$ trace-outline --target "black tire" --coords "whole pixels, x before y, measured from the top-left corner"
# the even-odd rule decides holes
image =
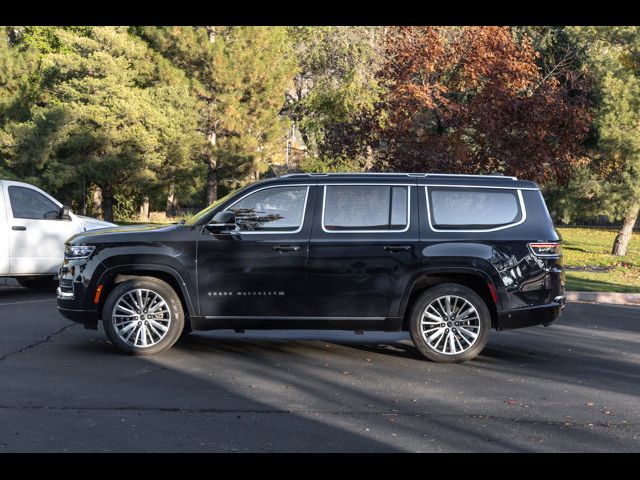
[[[164,281],[151,277],[143,277],[135,279],[128,280],[117,285],[109,295],[105,303],[102,316],[103,326],[107,336],[114,346],[127,354],[140,356],[157,354],[168,349],[173,346],[183,332],[185,320],[183,307],[179,297],[173,288]],[[126,293],[137,289],[149,290],[160,296],[166,303],[171,316],[167,331],[157,343],[147,347],[131,345],[119,336],[113,321],[113,313],[117,303]]]
[[[28,289],[48,291],[55,291],[58,285],[57,278],[52,276],[39,276],[35,277],[16,277],[16,281],[23,287]]]
[[[488,342],[491,326],[491,315],[485,302],[478,294],[469,288],[455,283],[446,283],[429,288],[419,296],[412,308],[410,315],[410,331],[413,342],[422,355],[432,361],[440,363],[457,363],[470,360],[479,355]],[[462,298],[472,305],[477,312],[479,328],[476,339],[469,346],[459,341],[467,349],[460,353],[441,353],[428,344],[422,333],[421,319],[427,306],[441,297],[449,295]],[[447,326],[455,329],[455,322]]]

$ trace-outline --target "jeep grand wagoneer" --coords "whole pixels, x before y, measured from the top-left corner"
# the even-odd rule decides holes
[[[64,262],[59,271],[58,306],[61,314],[94,330],[100,319],[112,344],[129,354],[153,354],[170,348],[181,335],[192,330],[229,329],[319,329],[409,331],[418,350],[429,359],[440,362],[456,362],[475,358],[486,345],[491,328],[498,330],[551,324],[564,306],[564,278],[558,237],[537,184],[511,177],[400,173],[396,174],[294,174],[255,183],[201,211],[183,224],[116,228],[78,234],[67,242]]]

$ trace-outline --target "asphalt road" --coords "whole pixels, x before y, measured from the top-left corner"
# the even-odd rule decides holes
[[[53,295],[6,287],[0,289],[0,452],[49,451],[134,452],[147,451],[284,452],[583,451],[640,451],[640,308],[569,303],[556,325],[493,334],[488,346],[477,360],[461,365],[436,365],[419,357],[407,334],[284,331],[237,334],[228,331],[195,333],[163,354],[145,358],[129,357],[115,352],[103,332],[86,330],[58,315]]]

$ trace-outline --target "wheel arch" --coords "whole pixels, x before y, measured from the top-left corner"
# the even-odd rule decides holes
[[[408,325],[411,308],[420,294],[429,288],[444,283],[456,283],[468,287],[478,294],[484,301],[491,315],[492,326],[497,329],[497,314],[501,306],[494,281],[486,272],[473,268],[435,268],[422,270],[413,277],[403,295],[400,308],[400,315],[403,319],[402,329],[406,331],[409,327]],[[495,299],[492,290],[496,292]]]
[[[98,284],[103,286],[98,305],[98,315],[100,319],[102,315],[102,309],[108,296],[117,285],[127,280],[139,278],[156,278],[165,282],[171,286],[176,292],[182,304],[185,314],[185,322],[188,322],[189,317],[196,315],[192,300],[183,278],[178,271],[169,266],[156,264],[131,264],[112,267],[104,271],[99,279]]]

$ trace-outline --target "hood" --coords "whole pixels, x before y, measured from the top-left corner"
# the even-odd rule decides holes
[[[148,235],[156,233],[165,234],[174,230],[179,226],[175,224],[164,225],[144,224],[142,225],[119,226],[107,227],[102,227],[89,231],[79,233],[69,239],[68,243],[76,243],[89,242],[93,243],[112,242],[145,241],[150,240]]]
[[[93,218],[79,215],[78,217],[82,220],[84,227],[85,231],[105,228],[110,227],[118,227],[114,224]]]

